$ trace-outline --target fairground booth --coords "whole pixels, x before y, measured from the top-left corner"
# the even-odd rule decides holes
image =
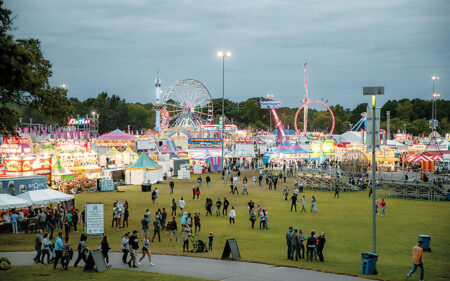
[[[141,153],[137,161],[125,169],[125,184],[135,184],[150,183],[152,184],[164,181],[163,180],[163,167],[150,158],[146,153]]]

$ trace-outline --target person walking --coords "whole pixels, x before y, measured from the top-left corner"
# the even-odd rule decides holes
[[[248,195],[248,193],[247,189],[248,185],[247,183],[248,181],[246,177],[244,177],[243,182],[243,186],[242,195],[244,195],[244,193]]]
[[[300,242],[298,234],[298,229],[295,227],[290,237],[291,249],[291,260],[294,260],[294,255],[295,257],[295,261],[298,261],[299,257]]]
[[[110,247],[107,238],[107,236],[104,236],[102,240],[100,245],[100,249],[102,253],[103,258],[105,259],[106,263],[108,266],[110,265],[109,260],[109,256],[108,254],[111,248]]]
[[[47,264],[50,264],[50,245],[53,243],[48,239],[48,235],[49,234],[45,233],[42,240],[41,255],[41,263],[44,264],[44,259],[46,255],[47,257]]]
[[[170,241],[172,241],[172,237],[175,236],[176,240],[177,243],[178,241],[177,228],[177,224],[174,216],[172,220],[172,221],[168,223],[168,227],[170,234]]]
[[[232,221],[234,225],[235,224],[235,220],[236,214],[234,207],[232,206],[230,211],[229,214],[229,221],[231,225],[231,223]]]
[[[40,229],[39,229],[37,234],[36,235],[35,240],[35,244],[36,256],[32,259],[37,263],[39,263],[40,262],[41,252],[43,238],[42,233],[43,235],[43,231]]]
[[[249,218],[251,222],[251,228],[254,229],[254,225],[256,220],[256,213],[253,207],[250,211],[249,216],[250,214],[250,218]]]
[[[193,199],[194,200],[195,200],[196,190],[198,186],[194,186],[196,185],[194,184],[192,189]]]
[[[62,263],[62,257],[63,243],[64,245],[62,238],[63,233],[61,232],[59,232],[57,238],[56,236],[55,246],[54,250],[55,254],[54,266],[53,269],[56,269],[56,267],[59,261],[61,260],[61,265]]]
[[[172,194],[173,194],[174,188],[174,182],[172,181],[170,181],[169,186],[169,193]]]
[[[207,174],[206,179],[207,188],[211,187],[210,186],[211,179],[209,175],[208,176]]]
[[[291,197],[291,207],[290,209],[292,213],[292,209],[295,208],[295,212],[297,212],[297,195],[295,194],[294,193]]]
[[[68,236],[66,236],[65,239],[63,246],[62,254],[62,258],[61,262],[62,270],[66,270],[67,272],[69,263],[73,256],[73,250],[71,247]]]
[[[311,208],[310,212],[313,212],[313,209],[315,213],[317,213],[316,200],[314,196],[312,196],[311,203]]]
[[[324,262],[323,251],[326,240],[325,234],[323,231],[319,237],[318,236],[317,250],[317,254],[319,258],[320,262]]]
[[[195,190],[195,194],[197,198],[197,200],[201,200],[199,198],[201,191],[200,193],[200,189],[198,186]]]
[[[286,237],[287,251],[287,259],[291,259],[292,261],[292,253],[291,240],[291,236],[293,232],[293,228],[291,225],[286,233]]]
[[[413,259],[413,264],[411,270],[408,272],[407,277],[408,278],[416,271],[418,267],[419,267],[421,271],[420,276],[420,280],[424,281],[424,272],[423,259],[423,255],[422,242],[420,241],[418,241],[417,245],[413,247],[412,253]]]
[[[182,232],[181,237],[183,241],[183,252],[188,251],[189,251],[189,237],[191,234],[191,230],[188,225],[184,224],[183,226],[182,224]]]
[[[221,209],[222,203],[219,197],[216,202],[216,216],[220,216]]]
[[[383,197],[380,203],[381,209],[381,216],[385,215],[386,202],[385,201]]]
[[[289,190],[288,186],[286,185],[283,191],[283,194],[285,197],[286,202],[288,200]]]
[[[302,207],[301,213],[302,212],[306,212],[306,207],[305,209],[306,203],[306,198],[304,194],[301,199]]]
[[[142,255],[138,262],[138,265],[141,265],[142,260],[146,257],[144,256],[148,256],[149,264],[152,266],[156,265],[152,262],[151,258],[150,243],[148,235],[146,234],[142,240],[143,245],[142,250]]]
[[[122,261],[125,265],[127,262],[127,257],[130,250],[129,244],[129,240],[130,232],[126,232],[122,238],[121,243],[121,249],[123,253],[122,260]]]
[[[230,204],[230,202],[226,199],[228,198],[224,197],[223,205],[222,216],[225,216],[228,212],[228,208]]]
[[[139,248],[139,242],[137,229],[136,231],[135,229],[129,239],[130,253],[129,251],[130,256],[130,260],[127,263],[129,267],[137,268],[136,264],[136,260],[137,252]],[[130,264],[134,263],[133,264],[133,265]]]
[[[336,198],[336,196],[337,196],[339,200],[339,195],[340,189],[338,185],[336,183],[335,188],[334,198]]]
[[[87,237],[85,234],[81,234],[79,244],[77,248],[78,254],[77,258],[74,264],[74,267],[77,267],[79,262],[82,260],[86,263],[87,257],[87,256],[89,249],[87,246]]]
[[[180,215],[182,214],[185,207],[185,202],[182,196],[181,199],[179,201],[178,205],[180,210],[179,215]]]
[[[154,221],[153,222],[154,230],[154,234],[152,239],[152,243],[153,242],[156,235],[158,235],[158,241],[161,242],[160,233],[160,231],[162,227],[160,221],[160,217],[158,216],[156,216]]]
[[[177,204],[175,198],[173,198],[171,204],[171,209],[172,209],[171,213],[172,217],[174,215],[176,215]]]

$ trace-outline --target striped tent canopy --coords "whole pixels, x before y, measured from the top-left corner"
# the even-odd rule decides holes
[[[102,135],[97,138],[99,140],[136,140],[136,137],[127,133],[124,132],[118,129],[117,129],[113,131]]]
[[[429,157],[434,161],[443,161],[443,155],[441,154],[435,154]]]
[[[433,160],[431,158],[420,153],[418,154],[417,154],[410,156],[405,159],[405,162],[412,162],[416,163],[429,162],[433,162]]]

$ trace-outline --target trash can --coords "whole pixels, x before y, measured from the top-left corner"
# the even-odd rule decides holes
[[[362,268],[361,273],[367,275],[376,275],[377,273],[376,267],[376,263],[378,259],[378,255],[374,253],[364,252],[361,253],[362,264]]]
[[[423,242],[422,243],[422,247],[423,251],[429,251],[431,252],[430,244],[431,240],[431,236],[427,235],[419,235],[419,241]]]
[[[141,185],[141,188],[142,192],[151,192],[151,187],[153,186],[149,183],[145,183]]]
[[[450,201],[450,192],[447,192],[446,201]]]

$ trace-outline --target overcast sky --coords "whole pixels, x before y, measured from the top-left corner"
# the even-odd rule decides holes
[[[450,86],[450,1],[428,0],[326,1],[244,0],[210,1],[197,0],[187,1],[163,0],[154,1],[120,0],[79,0],[75,1],[51,0],[6,0],[5,5],[16,14],[14,35],[18,38],[36,38],[41,40],[44,55],[53,65],[52,85],[64,83],[69,86],[69,95],[84,99],[95,96],[102,91],[118,95],[130,102],[154,102],[154,80],[157,69],[161,74],[164,90],[174,81],[192,77],[205,84],[213,98],[221,97],[222,77],[221,59],[216,56],[217,50],[230,50],[233,56],[225,60],[225,96],[235,101],[272,93],[288,107],[300,106],[304,95],[303,63],[309,63],[309,98],[328,100],[330,104],[341,104],[348,108],[369,99],[361,95],[363,86],[385,86],[385,95],[380,101],[403,98],[431,98],[432,86],[430,77],[435,74],[440,76],[435,89],[447,100]]]

